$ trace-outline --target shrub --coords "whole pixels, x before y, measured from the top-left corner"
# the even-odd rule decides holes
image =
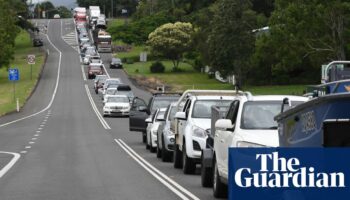
[[[153,63],[152,64],[150,67],[150,71],[153,73],[164,73],[165,69],[165,66],[159,61],[157,61]]]
[[[127,64],[133,64],[134,63],[134,59],[130,58],[127,58],[126,61]]]

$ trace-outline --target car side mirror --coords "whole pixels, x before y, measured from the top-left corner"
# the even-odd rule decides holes
[[[138,106],[137,110],[141,112],[147,112],[148,110],[146,106]]]
[[[186,114],[185,112],[178,112],[175,114],[175,118],[181,120],[186,120],[187,119]]]
[[[216,130],[229,131],[233,131],[234,127],[234,124],[232,124],[231,120],[227,119],[221,119],[217,120],[215,124],[215,128]]]
[[[148,123],[152,123],[152,119],[150,118],[148,118],[144,120],[146,121],[144,122]]]

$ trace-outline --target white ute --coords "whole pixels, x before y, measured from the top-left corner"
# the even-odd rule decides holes
[[[211,127],[211,106],[229,106],[232,101],[234,100],[236,95],[241,93],[237,93],[236,91],[202,90],[189,90],[184,92],[182,96],[177,103],[175,118],[175,137],[174,160],[174,168],[182,168],[185,174],[193,174],[196,168],[196,164],[200,163],[201,151],[205,146],[207,136]]]
[[[288,105],[284,105],[285,110],[291,107],[309,100],[305,97],[278,95],[267,95],[265,96],[239,96],[233,101],[224,119],[218,119],[215,124],[215,133],[211,133],[211,135],[214,139],[214,150],[203,150],[203,159],[207,159],[207,163],[212,163],[213,176],[208,178],[212,178],[214,197],[224,197],[227,195],[228,167],[228,149],[231,147],[275,147],[279,146],[279,140],[277,126],[277,122],[273,121],[275,116],[280,113],[282,105],[285,101],[284,99],[289,98]],[[205,157],[212,154],[211,158]],[[204,152],[206,151],[213,151],[212,153]],[[201,166],[205,168],[209,166]]]

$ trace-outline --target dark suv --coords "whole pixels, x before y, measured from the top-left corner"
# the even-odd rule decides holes
[[[149,116],[154,114],[155,111],[159,108],[165,108],[170,104],[177,101],[181,97],[181,93],[154,93],[147,104],[146,103],[143,99],[136,97],[133,99],[130,112],[129,121],[129,130],[131,131],[135,131],[142,132],[143,134],[143,141],[145,144],[146,140],[146,129],[147,125],[145,121]]]

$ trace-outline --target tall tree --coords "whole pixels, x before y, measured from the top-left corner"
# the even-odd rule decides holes
[[[154,32],[150,33],[148,43],[152,49],[154,53],[161,55],[173,61],[174,68],[175,71],[178,67],[178,66],[183,54],[191,47],[192,40],[192,36],[194,32],[192,24],[188,23],[176,22],[175,24],[171,23],[165,24],[157,28]]]
[[[13,9],[10,4],[7,0],[0,0],[0,25],[1,23],[0,30],[0,67],[6,66],[8,67],[11,59],[13,59],[14,48],[15,40],[17,34],[19,30],[17,26],[15,24],[16,20],[16,13]]]
[[[251,31],[256,28],[256,15],[251,9],[251,2],[248,0],[220,0],[218,2],[215,14],[211,24],[211,32],[208,39],[211,64],[212,68],[219,70],[221,74],[225,76],[231,74],[235,74],[241,80],[242,80],[244,72],[248,70],[250,57],[253,51],[255,38]]]

